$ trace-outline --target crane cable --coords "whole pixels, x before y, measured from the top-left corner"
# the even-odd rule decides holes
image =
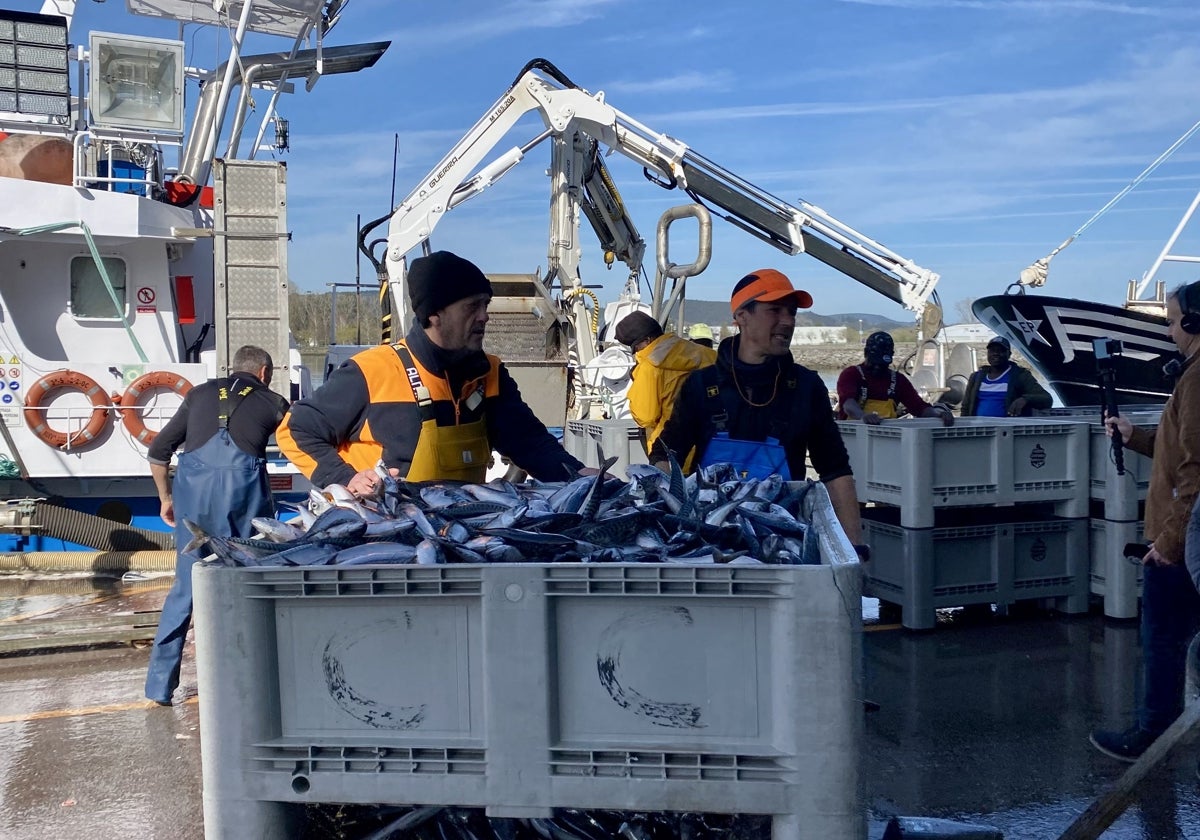
[[[1019,285],[1041,287],[1046,282],[1050,260],[1069,245],[1126,195],[1141,183],[1181,146],[1200,130],[1200,121],[1197,121],[1177,140],[1068,238],[1048,255],[1036,261],[1021,272]]]

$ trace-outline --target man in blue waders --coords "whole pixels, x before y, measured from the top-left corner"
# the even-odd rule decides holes
[[[861,525],[856,490],[847,452],[829,406],[827,389],[818,374],[794,362],[790,347],[798,308],[812,307],[812,297],[806,291],[795,289],[785,275],[773,269],[761,269],[745,276],[734,287],[730,307],[739,332],[719,343],[716,365],[692,372],[684,382],[670,417],[649,456],[651,463],[665,468],[669,451],[681,465],[691,459],[701,467],[728,461],[744,476],[762,478],[774,472],[789,480],[803,480],[808,456],[829,493],[836,514],[847,536],[864,557],[869,553],[861,543]]]
[[[261,348],[247,345],[235,352],[230,376],[201,384],[190,391],[172,418],[149,445],[148,458],[160,500],[160,517],[174,529],[178,555],[174,583],[165,600],[149,664],[145,686],[145,697],[162,706],[169,706],[179,679],[184,644],[193,611],[191,571],[198,556],[182,553],[191,536],[183,521],[190,520],[211,535],[251,537],[253,517],[272,516],[275,508],[267,476],[265,454],[267,442],[287,410],[287,401],[269,389],[273,367],[271,356]],[[181,449],[173,483],[168,476],[168,466],[174,452]]]

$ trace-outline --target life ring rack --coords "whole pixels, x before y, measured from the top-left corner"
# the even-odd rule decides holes
[[[118,400],[118,410],[122,417],[122,423],[130,435],[136,440],[144,445],[149,446],[158,433],[147,428],[137,403],[140,396],[149,391],[158,389],[171,391],[183,397],[193,388],[192,383],[180,374],[167,371],[154,371],[142,375],[132,382]]]
[[[49,446],[62,450],[72,448],[72,444],[86,445],[94,441],[106,425],[110,407],[109,396],[95,380],[80,372],[69,370],[59,370],[41,377],[28,391],[24,404],[23,415],[26,424],[37,437]],[[73,435],[50,427],[42,403],[49,393],[60,389],[81,391],[90,400],[93,410],[86,426],[79,432]]]

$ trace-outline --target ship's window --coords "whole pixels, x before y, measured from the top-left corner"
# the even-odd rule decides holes
[[[104,268],[120,306],[119,310],[114,308],[113,300],[95,263],[89,255],[72,258],[70,269],[71,294],[70,299],[70,312],[74,317],[82,319],[107,319],[118,320],[127,312],[126,283],[126,266],[123,259],[112,257],[102,257]]]

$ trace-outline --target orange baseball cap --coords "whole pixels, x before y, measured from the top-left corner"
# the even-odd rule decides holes
[[[807,291],[796,289],[786,275],[774,269],[762,269],[751,273],[742,278],[735,286],[731,301],[731,311],[735,313],[751,302],[776,302],[790,298],[797,308],[811,308],[814,299]]]

